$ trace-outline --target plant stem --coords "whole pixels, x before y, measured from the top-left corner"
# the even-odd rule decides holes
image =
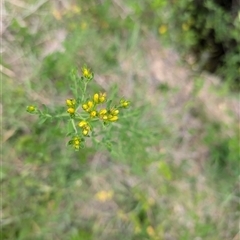
[[[61,114],[59,114],[54,116],[55,118],[68,117],[69,117],[69,114],[65,113]]]
[[[83,102],[83,101],[85,97],[86,90],[87,86],[87,84],[88,83],[84,82],[84,88],[83,89],[81,102]]]
[[[78,86],[77,82],[78,80],[75,76],[75,96],[76,100],[78,96]]]
[[[71,119],[71,122],[76,134],[78,133],[73,119]]]

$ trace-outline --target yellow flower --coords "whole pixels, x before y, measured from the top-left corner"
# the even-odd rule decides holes
[[[80,128],[87,126],[88,124],[85,120],[81,120],[83,121],[80,121],[78,125],[80,126],[78,127],[82,127]]]
[[[107,110],[106,109],[102,109],[99,111],[99,115],[102,116],[106,114],[107,112]]]
[[[93,101],[88,101],[87,105],[88,105],[89,108],[92,108],[94,105]]]
[[[99,101],[99,94],[97,93],[95,93],[93,97],[94,104],[95,102],[97,104]]]
[[[77,138],[75,141],[74,139],[74,144],[77,145],[81,144],[80,143],[80,142]]]
[[[121,100],[120,101],[120,106],[126,108],[129,106],[130,103],[131,102],[123,99]]]
[[[71,107],[67,109],[67,112],[70,114],[74,114],[75,113],[75,109]]]
[[[69,145],[71,145],[76,149],[74,150],[79,150],[81,141],[82,140],[78,137],[73,137],[75,138],[71,138],[73,139],[69,141]]]
[[[101,94],[95,93],[93,97],[93,100],[95,104],[103,103],[106,99],[106,93],[99,93]]]
[[[30,113],[32,113],[36,111],[36,107],[32,105],[29,106],[28,105],[26,111]]]
[[[107,120],[108,118],[107,114],[106,116],[105,114],[102,118],[103,120]]]
[[[84,136],[88,135],[89,131],[88,129],[84,128],[82,131],[82,132]]]
[[[84,136],[88,135],[89,131],[91,130],[90,126],[88,122],[84,120],[83,120],[79,122],[78,126],[82,128],[82,132]]]
[[[160,26],[158,30],[161,35],[165,34],[167,31],[168,30],[167,25],[164,24]]]
[[[101,202],[105,202],[112,199],[114,194],[113,191],[106,191],[102,190],[95,194],[95,198],[99,201]]]
[[[83,77],[84,77],[88,79],[92,78],[92,74],[90,70],[89,68],[88,70],[88,68],[84,66],[82,69],[82,73]]]
[[[146,230],[147,230],[148,235],[152,237],[155,235],[155,232],[152,226],[148,226]]]
[[[94,105],[93,101],[88,101],[88,102],[82,105],[83,110],[86,110],[84,111],[89,112],[94,106]]]
[[[96,117],[97,115],[97,111],[93,110],[95,111],[91,111],[90,114],[91,117]]]
[[[66,105],[69,107],[75,106],[76,102],[76,100],[74,99],[67,99],[66,101]]]
[[[102,109],[100,110],[98,115],[100,119],[107,120],[108,116],[107,118],[107,109]]]
[[[114,109],[114,108],[110,110],[110,113],[115,116],[119,114],[119,110],[118,109]]]
[[[73,140],[73,144],[75,147],[76,149],[76,147],[79,148],[80,142],[80,138],[79,137],[75,137]]]
[[[99,98],[99,102],[102,103],[106,100],[106,93],[100,93]]]
[[[118,116],[115,116],[109,115],[107,119],[112,122],[114,122],[118,120]]]
[[[83,110],[87,111],[86,110],[88,109],[88,105],[87,104],[83,104],[82,106]]]

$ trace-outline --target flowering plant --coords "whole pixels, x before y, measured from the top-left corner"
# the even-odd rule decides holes
[[[76,151],[85,146],[86,137],[96,137],[97,135],[95,129],[97,129],[97,124],[101,123],[101,125],[106,127],[113,123],[118,121],[122,110],[129,107],[130,102],[126,99],[122,99],[116,104],[112,105],[113,99],[107,99],[107,93],[97,92],[90,96],[87,92],[87,87],[90,82],[94,79],[94,73],[88,68],[84,66],[81,72],[81,76],[79,76],[77,70],[73,69],[70,73],[70,78],[73,83],[73,85],[71,89],[73,93],[73,97],[66,99],[65,104],[66,106],[62,113],[51,113],[50,115],[47,106],[44,111],[40,110],[36,106],[32,105],[27,106],[27,112],[38,115],[41,119],[41,122],[45,122],[46,120],[56,118],[65,119],[67,118],[70,123],[71,129],[66,134],[72,138],[68,141],[68,145],[73,147]]]

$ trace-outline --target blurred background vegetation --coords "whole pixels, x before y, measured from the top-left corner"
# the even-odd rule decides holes
[[[170,0],[135,1],[109,0],[88,1],[10,0],[2,3],[2,56],[1,60],[3,121],[1,179],[1,239],[8,240],[58,239],[83,240],[106,239],[123,240],[201,240],[238,239],[239,227],[239,159],[239,124],[240,28],[239,0],[213,0]],[[130,99],[135,115],[121,122],[121,127],[116,125],[115,136],[106,136],[106,140],[115,139],[111,143],[111,150],[91,145],[77,153],[66,147],[65,125],[57,121],[40,125],[35,117],[25,113],[28,104],[47,105],[51,108],[64,106],[66,98],[71,97],[68,74],[72,67],[80,67],[84,64],[90,66],[95,73],[96,84],[93,88],[111,93],[116,89],[117,93]]]

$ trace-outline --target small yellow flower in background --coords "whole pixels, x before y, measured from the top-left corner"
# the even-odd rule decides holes
[[[124,212],[122,210],[118,210],[117,215],[120,219],[126,222],[129,220],[128,215]]]
[[[76,14],[81,12],[81,8],[80,7],[76,5],[72,5],[71,7],[71,11],[74,13],[76,13]]]
[[[80,26],[82,30],[85,30],[87,27],[87,23],[86,22],[82,22]]]
[[[62,19],[62,15],[60,11],[56,9],[55,8],[52,12],[52,14],[55,18],[57,20],[61,20]]]
[[[151,206],[155,205],[155,200],[152,198],[148,198],[148,200],[147,200],[149,205]]]
[[[67,112],[70,114],[74,114],[75,113],[75,109],[71,107],[67,109]]]
[[[155,232],[152,226],[148,226],[146,230],[148,234],[148,235],[152,237],[155,236]]]
[[[168,30],[167,25],[164,24],[160,26],[158,30],[161,35],[165,34],[167,31]]]
[[[88,68],[84,66],[82,69],[82,74],[84,78],[91,79],[92,77],[92,72],[91,72],[89,68],[88,70]]]
[[[188,31],[190,27],[191,26],[187,23],[183,23],[182,26],[183,31]]]
[[[112,191],[107,191],[101,190],[103,191],[100,191],[95,194],[95,198],[99,201],[101,202],[105,202],[111,200],[113,198],[114,192]]]
[[[32,113],[36,111],[36,107],[32,105],[29,106],[28,105],[26,111],[30,113]]]

